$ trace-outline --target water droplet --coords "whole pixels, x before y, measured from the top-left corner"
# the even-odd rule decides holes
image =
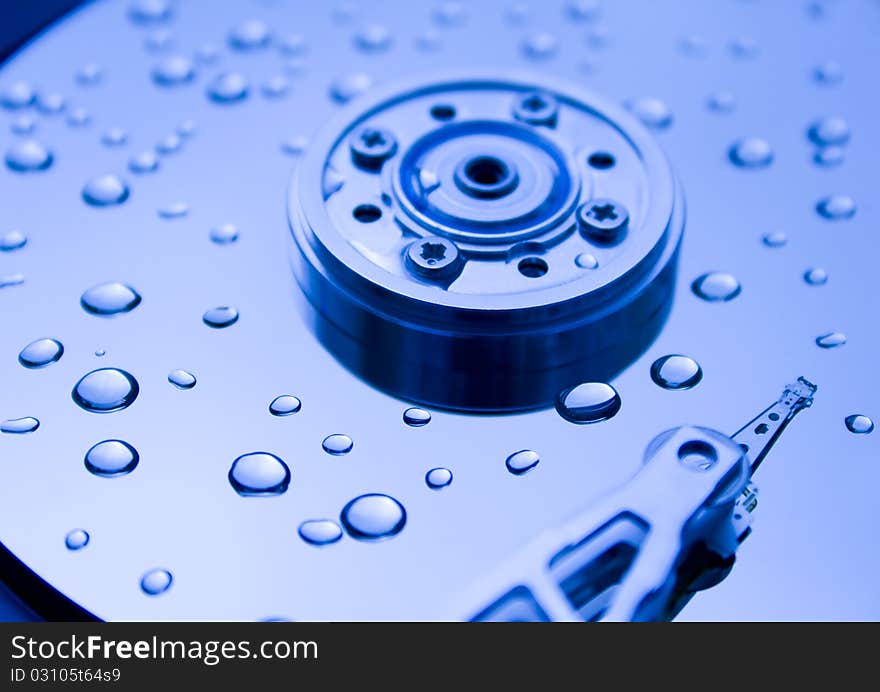
[[[850,415],[845,418],[845,424],[848,430],[855,434],[870,434],[874,429],[874,422],[867,416],[859,414]]]
[[[821,268],[811,268],[806,271],[803,276],[806,283],[813,286],[824,285],[828,280],[827,272]]]
[[[453,479],[453,473],[447,468],[438,467],[428,471],[425,477],[425,481],[428,487],[434,490],[439,490],[450,485]]]
[[[261,90],[264,96],[271,99],[275,99],[283,97],[288,93],[290,85],[289,80],[285,77],[280,75],[276,75],[263,83]]]
[[[272,415],[281,417],[291,415],[300,411],[302,406],[301,402],[297,397],[290,395],[281,395],[272,400],[269,406],[269,411]]]
[[[303,154],[308,144],[308,139],[303,136],[295,136],[285,140],[281,144],[281,151],[291,156],[299,156]]]
[[[597,18],[601,12],[601,4],[600,0],[567,0],[565,7],[565,14],[570,20],[580,22],[587,21],[591,21]]]
[[[580,253],[575,259],[576,266],[586,269],[596,269],[599,265],[598,259],[593,255],[589,253]]]
[[[91,179],[87,182],[82,191],[82,196],[85,202],[92,206],[102,207],[121,204],[128,199],[130,191],[126,183],[114,174],[106,174]]]
[[[406,521],[406,512],[402,504],[388,495],[372,493],[359,496],[347,503],[341,513],[341,521],[347,532],[355,539],[369,541],[376,541],[393,537],[399,533],[404,528]]]
[[[308,520],[301,523],[298,530],[300,537],[306,542],[312,545],[319,546],[324,546],[338,542],[342,537],[342,529],[336,522],[328,519],[319,519],[315,520]]]
[[[725,302],[735,299],[741,292],[741,286],[738,280],[730,274],[722,272],[710,272],[700,276],[692,282],[691,286],[693,293],[702,299],[711,302]]]
[[[172,15],[172,7],[169,0],[136,0],[129,6],[128,16],[135,23],[142,25],[146,25],[160,23],[168,21]]]
[[[216,226],[211,229],[209,234],[211,241],[219,245],[225,245],[235,243],[239,238],[239,230],[235,225],[227,223]]]
[[[687,356],[674,354],[664,356],[654,361],[650,369],[651,378],[659,386],[668,390],[685,390],[694,387],[702,380],[703,374],[701,367],[696,361]]]
[[[346,75],[333,81],[330,86],[330,94],[332,99],[341,104],[345,103],[367,91],[372,85],[372,80],[367,74],[357,72]]]
[[[308,44],[304,34],[294,33],[281,37],[278,41],[278,49],[283,55],[290,56],[299,56],[307,52]]]
[[[92,86],[97,84],[103,79],[103,69],[98,65],[94,63],[88,63],[79,69],[76,73],[76,82],[83,86]]]
[[[171,47],[174,41],[173,33],[166,29],[157,29],[146,36],[144,40],[144,46],[147,51],[157,53],[164,51]]]
[[[416,48],[426,52],[438,50],[442,44],[442,39],[439,33],[433,30],[426,30],[416,35],[415,40]]]
[[[302,58],[295,57],[293,58],[288,58],[283,61],[281,68],[284,73],[291,76],[300,76],[305,72],[306,66],[306,61]]]
[[[747,137],[736,141],[729,149],[728,154],[730,161],[739,167],[749,169],[758,169],[766,167],[772,163],[774,156],[772,149],[767,141],[761,138],[755,137]]]
[[[33,432],[39,428],[40,424],[39,420],[33,417],[23,417],[21,418],[3,420],[0,424],[0,432],[11,434],[23,434]]]
[[[819,336],[815,339],[815,343],[821,348],[826,349],[831,349],[841,347],[847,343],[847,339],[844,333],[838,332],[829,332]]]
[[[187,139],[193,136],[197,130],[197,124],[195,120],[191,119],[186,119],[177,126],[176,131],[179,136]]]
[[[849,219],[854,216],[856,212],[856,204],[852,197],[842,194],[837,194],[825,198],[819,201],[816,206],[817,211],[824,219],[836,221]]]
[[[588,33],[586,37],[586,43],[593,48],[601,48],[608,44],[609,36],[609,30],[607,26],[601,25],[592,28]]]
[[[431,414],[426,410],[419,408],[413,407],[405,410],[403,414],[403,421],[408,425],[412,427],[422,427],[428,424],[431,420]]]
[[[105,316],[111,316],[129,312],[138,306],[142,300],[140,294],[130,286],[117,282],[107,282],[91,287],[82,294],[80,301],[82,308],[93,315]]]
[[[112,147],[121,146],[126,144],[128,140],[128,131],[118,127],[113,127],[106,131],[101,137],[101,141],[105,146]]]
[[[19,354],[18,359],[21,365],[30,369],[35,369],[42,368],[50,364],[58,361],[64,353],[64,348],[61,342],[55,339],[49,338],[42,338],[34,341],[25,346]]]
[[[177,388],[183,390],[188,390],[193,388],[197,382],[196,377],[191,373],[185,370],[179,369],[175,369],[170,372],[167,379],[173,385]]]
[[[163,219],[170,220],[182,218],[188,215],[189,211],[189,206],[185,202],[177,201],[160,208],[158,211],[158,215]]]
[[[829,60],[820,64],[814,69],[813,74],[814,79],[817,83],[828,86],[838,84],[843,80],[843,70],[841,65],[837,62],[833,60]]]
[[[23,284],[25,280],[24,274],[19,273],[4,275],[0,275],[0,288],[16,286]]]
[[[290,469],[284,461],[275,455],[267,452],[255,452],[242,455],[235,459],[228,473],[229,482],[239,495],[247,497],[260,497],[280,495],[286,491],[291,479]]]
[[[9,252],[23,248],[27,243],[27,237],[23,232],[17,229],[13,229],[0,236],[0,251]]]
[[[113,368],[102,368],[90,372],[81,378],[72,390],[72,397],[75,403],[85,410],[94,413],[108,413],[122,410],[131,405],[137,397],[139,392],[139,385],[133,376],[124,370]]]
[[[813,122],[808,129],[807,134],[808,138],[814,143],[820,146],[827,146],[831,145],[840,146],[845,144],[850,140],[851,132],[848,123],[842,118],[838,116],[831,116]]]
[[[237,310],[230,306],[219,306],[208,310],[203,315],[203,322],[208,326],[217,329],[226,328],[236,323],[239,318],[239,314]]]
[[[556,55],[559,49],[559,42],[555,35],[545,32],[540,32],[527,37],[522,44],[522,49],[526,57],[537,60],[548,59]]]
[[[19,115],[12,122],[10,128],[14,134],[23,135],[32,134],[36,128],[36,121],[31,115]]]
[[[540,461],[539,455],[534,450],[520,450],[507,457],[506,464],[508,471],[515,475],[522,475],[530,471],[537,466]]]
[[[212,65],[218,61],[220,54],[220,50],[216,45],[209,43],[205,43],[197,48],[195,54],[195,58],[198,63],[202,65]]]
[[[645,97],[628,101],[625,105],[645,126],[657,130],[662,130],[668,128],[673,123],[673,114],[667,105],[661,100],[657,98]]]
[[[617,414],[621,406],[620,396],[612,386],[605,383],[592,382],[581,384],[575,387],[564,390],[557,396],[555,404],[557,412],[567,421],[578,424],[586,424],[600,422],[611,418]]]
[[[91,122],[91,115],[88,110],[82,107],[75,107],[69,111],[66,121],[69,126],[74,127],[83,127],[87,125]]]
[[[161,594],[168,590],[171,586],[174,578],[169,570],[156,568],[145,573],[141,579],[140,586],[143,592],[150,596],[156,596]]]
[[[834,146],[829,146],[817,149],[813,156],[813,161],[818,165],[825,167],[833,167],[841,164],[845,158],[845,151],[842,147]]]
[[[106,350],[102,348],[98,348],[93,354],[97,357],[102,357],[106,355]]]
[[[210,99],[216,103],[225,104],[241,101],[247,97],[249,90],[249,84],[244,76],[235,72],[226,72],[220,74],[209,83],[207,89],[207,93]]]
[[[707,105],[710,110],[716,113],[725,114],[733,112],[736,107],[736,101],[734,96],[729,92],[721,91],[711,94],[707,101]]]
[[[158,63],[154,67],[151,74],[153,82],[160,86],[167,87],[177,86],[191,82],[195,78],[196,74],[195,68],[192,62],[189,58],[178,55],[165,57]]]
[[[435,23],[441,26],[448,27],[452,27],[461,26],[465,22],[467,15],[465,4],[456,0],[445,0],[435,5],[432,12],[432,18]]]
[[[5,88],[0,95],[0,102],[4,108],[12,110],[24,108],[31,105],[34,102],[36,95],[34,88],[27,82],[23,81],[17,81]]]
[[[13,144],[6,154],[5,161],[9,169],[18,172],[25,173],[45,170],[50,167],[54,158],[53,154],[40,143],[32,139],[26,139]]]
[[[159,140],[156,145],[156,151],[161,154],[166,155],[176,153],[182,148],[182,139],[176,134],[171,133]]]
[[[376,24],[371,24],[362,28],[355,34],[354,43],[357,48],[365,52],[379,52],[387,50],[392,45],[392,36],[388,29],[382,25]]]
[[[90,540],[90,536],[87,531],[80,529],[74,529],[67,533],[65,537],[65,546],[72,551],[77,551],[87,546]]]
[[[155,172],[159,167],[160,163],[158,157],[151,151],[143,151],[133,156],[129,161],[129,169],[136,174],[141,174]]]
[[[759,54],[760,50],[756,41],[748,37],[736,37],[729,45],[730,52],[736,59],[753,59]]]
[[[762,237],[762,241],[765,246],[772,248],[777,248],[782,247],[787,244],[787,237],[785,233],[780,231],[768,233]]]
[[[107,478],[114,478],[129,474],[136,468],[139,462],[139,455],[135,448],[126,442],[116,439],[109,439],[100,442],[91,447],[87,452],[84,459],[84,463],[88,471],[97,476]]]
[[[700,58],[705,57],[708,52],[706,41],[702,37],[690,35],[681,39],[679,43],[679,48],[684,55],[691,57]]]
[[[325,452],[334,456],[340,456],[349,453],[353,448],[353,441],[348,435],[342,434],[332,434],[323,439],[322,446]]]
[[[37,95],[36,102],[36,107],[39,112],[46,115],[54,115],[62,112],[66,106],[66,102],[62,94],[55,92],[41,92]]]
[[[266,47],[270,43],[271,35],[268,25],[259,20],[251,19],[240,23],[230,31],[228,38],[228,42],[231,48],[241,51],[247,51]]]

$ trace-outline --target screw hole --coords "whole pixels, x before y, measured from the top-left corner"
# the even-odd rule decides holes
[[[769,413],[768,418],[772,421],[778,421],[780,417],[779,414],[775,413]]]
[[[434,106],[430,110],[430,114],[435,120],[442,121],[449,121],[456,117],[456,110],[453,106],[446,104],[439,104]]]
[[[371,204],[363,204],[356,207],[353,211],[353,215],[355,219],[362,223],[373,223],[382,217],[382,211],[378,206]]]
[[[530,278],[538,278],[544,276],[549,270],[549,266],[546,261],[539,257],[525,257],[518,264],[518,269],[521,274]]]
[[[754,432],[759,435],[767,434],[769,427],[764,423],[760,423],[754,430]]]
[[[605,152],[595,152],[588,157],[588,164],[593,168],[599,170],[606,170],[612,168],[616,163],[616,159],[612,154]]]

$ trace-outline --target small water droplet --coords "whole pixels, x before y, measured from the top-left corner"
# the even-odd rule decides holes
[[[522,44],[522,50],[526,57],[535,60],[541,60],[548,59],[556,55],[559,49],[559,42],[555,35],[545,32],[540,32],[527,37]]]
[[[158,169],[160,164],[159,159],[153,151],[143,151],[133,156],[129,161],[129,169],[136,174],[142,174],[154,172]]]
[[[347,454],[353,449],[353,441],[348,435],[342,434],[332,434],[323,439],[322,446],[325,452],[334,456],[339,456]]]
[[[403,420],[409,427],[422,427],[428,424],[431,420],[431,414],[426,410],[416,407],[412,407],[405,410],[403,414]]]
[[[759,46],[755,40],[749,37],[738,37],[730,42],[729,47],[731,54],[738,59],[753,59],[759,54],[760,50]]]
[[[432,12],[432,18],[434,22],[440,26],[447,27],[454,27],[461,26],[465,21],[467,17],[467,11],[464,3],[456,0],[443,0],[435,5]]]
[[[55,92],[40,92],[37,96],[35,105],[39,112],[46,115],[55,115],[61,113],[66,108],[66,102],[62,94]]]
[[[236,323],[239,318],[239,313],[234,307],[228,306],[219,306],[208,310],[203,315],[203,322],[208,326],[217,329],[226,328]]]
[[[281,395],[272,400],[269,406],[269,411],[272,415],[281,417],[291,415],[300,411],[302,406],[300,399],[291,395]]]
[[[302,522],[299,527],[298,532],[301,538],[306,542],[315,546],[326,546],[337,542],[341,539],[343,534],[341,528],[335,521],[327,519],[316,519]]]
[[[131,405],[137,397],[139,392],[139,385],[131,374],[123,370],[115,368],[102,368],[90,372],[81,378],[74,387],[72,391],[72,397],[75,403],[85,410],[94,413],[108,413],[122,410]]]
[[[608,42],[610,33],[608,27],[603,25],[594,26],[587,34],[586,39],[586,44],[593,48],[603,48]]]
[[[25,279],[24,275],[20,273],[14,273],[16,274],[0,275],[0,288],[5,288],[20,285],[24,283]]]
[[[818,165],[824,167],[832,167],[840,165],[845,160],[845,151],[842,147],[834,146],[829,146],[817,149],[813,156],[813,161]]]
[[[174,42],[173,34],[168,29],[157,29],[148,34],[144,40],[144,46],[147,51],[154,53],[158,53],[169,49]]]
[[[345,75],[333,81],[330,86],[330,97],[338,103],[343,104],[364,93],[372,86],[372,79],[364,73],[357,72]]]
[[[371,541],[376,541],[390,538],[398,534],[404,527],[407,519],[406,512],[402,504],[391,496],[375,493],[370,493],[359,496],[347,503],[341,513],[341,521],[349,535],[358,540]]]
[[[239,230],[235,225],[227,223],[213,227],[210,231],[209,235],[212,242],[219,245],[226,245],[234,243],[239,239]]]
[[[17,229],[14,229],[3,234],[0,238],[0,251],[9,252],[23,248],[27,243],[27,237],[23,232]]]
[[[853,414],[855,415],[850,415],[845,418],[845,424],[848,430],[855,434],[870,434],[874,429],[874,424],[871,418],[865,415],[859,414]]]
[[[842,194],[837,194],[825,198],[819,201],[815,207],[820,216],[828,220],[845,220],[853,217],[856,212],[856,204],[852,197]]]
[[[88,532],[82,529],[74,529],[67,533],[65,537],[65,545],[68,550],[77,551],[87,546],[90,540],[90,536]]]
[[[188,119],[181,122],[176,128],[176,132],[180,137],[188,139],[192,137],[197,132],[197,124],[195,120],[191,119]]]
[[[811,268],[806,271],[803,276],[806,283],[813,286],[824,285],[828,280],[827,272],[821,268]]]
[[[843,70],[841,65],[837,61],[829,60],[818,65],[813,72],[813,78],[818,84],[829,86],[839,84],[843,78]]]
[[[285,492],[289,485],[291,478],[290,470],[286,463],[276,455],[265,452],[255,452],[242,455],[235,459],[228,473],[229,482],[238,494],[245,497],[262,497],[279,495]]]
[[[575,258],[575,262],[578,267],[586,269],[596,269],[599,265],[598,259],[593,255],[589,253],[581,253]]]
[[[428,471],[425,477],[425,481],[428,487],[433,490],[439,490],[450,485],[453,479],[453,474],[448,468],[438,467]]]
[[[98,65],[94,63],[88,63],[80,68],[76,73],[75,78],[77,83],[83,86],[93,86],[99,83],[103,77],[103,69]]]
[[[139,455],[133,446],[126,442],[116,439],[109,439],[97,443],[88,450],[84,458],[84,464],[88,471],[97,476],[107,478],[114,478],[129,474],[136,468],[139,462]]]
[[[32,85],[24,81],[18,81],[11,84],[0,92],[0,102],[4,108],[14,110],[28,107],[33,103],[36,97],[36,93]]]
[[[143,575],[140,582],[140,586],[143,592],[150,596],[156,596],[165,592],[171,587],[173,580],[173,576],[169,570],[157,568],[149,571]]]
[[[85,291],[80,298],[80,303],[84,310],[94,315],[107,317],[129,312],[138,306],[142,300],[140,294],[130,286],[119,282],[106,282],[94,286]]]
[[[728,156],[731,162],[740,168],[751,169],[758,169],[767,167],[772,163],[774,155],[769,143],[764,139],[756,137],[745,137],[735,142],[728,151]]]
[[[846,335],[840,332],[829,332],[818,336],[815,340],[815,342],[820,348],[827,349],[839,348],[847,343]]]
[[[294,33],[281,37],[278,41],[278,49],[283,55],[290,56],[299,56],[307,52],[308,44],[304,34]]]
[[[55,339],[49,338],[41,338],[30,343],[22,349],[19,354],[18,359],[21,365],[29,369],[36,369],[45,367],[52,363],[56,362],[60,359],[64,352],[64,348],[61,342]]]
[[[285,76],[277,75],[270,78],[264,82],[261,88],[262,94],[267,98],[274,99],[281,98],[288,93],[290,86],[289,81]]]
[[[10,434],[24,434],[33,432],[39,428],[40,424],[39,420],[33,417],[23,417],[21,418],[3,420],[0,424],[0,432]]]
[[[433,30],[426,30],[416,35],[415,40],[416,48],[422,51],[428,52],[438,50],[442,44],[442,39],[439,33]]]
[[[706,56],[708,52],[706,41],[702,37],[692,35],[682,38],[679,42],[679,47],[682,53],[687,56],[697,58],[701,58]]]
[[[178,219],[187,216],[189,212],[189,206],[185,202],[177,201],[162,207],[158,210],[159,217],[168,220]]]
[[[610,385],[605,383],[592,382],[581,384],[575,387],[561,391],[555,401],[556,410],[567,421],[578,424],[588,424],[608,420],[617,414],[621,407],[621,399],[616,390]]]
[[[540,461],[539,455],[534,450],[520,450],[507,457],[506,462],[506,466],[509,472],[517,476],[522,475],[530,471],[537,466]]]
[[[701,382],[703,375],[702,369],[698,363],[688,356],[674,354],[664,356],[654,361],[650,369],[651,378],[658,386],[668,390],[684,390],[692,388]]]
[[[196,385],[197,381],[196,377],[191,373],[185,370],[179,369],[175,369],[170,372],[167,379],[173,385],[177,388],[183,390],[187,390],[191,389]]]
[[[16,172],[27,173],[45,170],[50,167],[54,159],[53,153],[34,139],[26,139],[14,143],[6,153],[5,161],[9,169]]]
[[[381,52],[387,50],[392,45],[392,36],[388,29],[384,26],[379,24],[370,24],[358,30],[354,37],[354,43],[357,48],[365,52]]]
[[[182,148],[182,140],[180,136],[172,133],[161,138],[157,143],[155,148],[159,154],[166,155],[177,153]]]
[[[194,80],[196,75],[195,66],[189,58],[178,55],[165,57],[158,63],[154,67],[151,73],[152,79],[155,84],[164,87],[170,87],[177,86],[188,83]]]
[[[291,156],[299,156],[303,154],[308,144],[308,139],[304,136],[295,136],[284,140],[281,144],[281,151]]]
[[[736,107],[736,100],[732,93],[725,91],[720,91],[710,95],[707,101],[707,105],[710,110],[716,113],[725,114],[733,112]]]
[[[170,0],[134,0],[129,7],[128,16],[135,23],[141,25],[147,25],[166,22],[172,17],[172,6]]]
[[[692,282],[691,287],[694,294],[704,300],[711,302],[725,302],[735,299],[741,292],[741,286],[738,280],[730,274],[722,272],[710,272],[700,276]]]
[[[122,128],[114,127],[109,129],[102,135],[101,140],[102,144],[109,147],[118,147],[126,144],[128,140],[128,132]]]
[[[98,348],[93,354],[97,357],[102,357],[106,355],[106,350],[102,348]]]
[[[286,58],[283,62],[281,68],[283,73],[290,76],[300,76],[305,72],[306,64],[304,58],[294,57],[292,58]]]
[[[582,22],[591,21],[597,18],[601,13],[601,4],[600,0],[568,0],[565,4],[565,14],[571,21]]]
[[[673,119],[673,115],[666,103],[657,98],[646,97],[629,100],[625,105],[645,126],[655,130],[663,130],[671,126]]]
[[[114,174],[106,174],[91,179],[87,182],[82,191],[82,196],[85,202],[92,206],[101,207],[117,205],[122,203],[129,198],[130,191],[126,183]]]
[[[226,72],[218,75],[207,85],[207,93],[210,99],[215,102],[221,104],[227,104],[241,101],[247,97],[249,92],[249,85],[246,78],[238,72]]]
[[[31,115],[20,115],[13,120],[10,126],[11,131],[15,134],[22,135],[32,134],[36,128],[36,121]]]
[[[82,107],[75,107],[69,111],[66,121],[69,126],[74,127],[84,127],[91,122],[91,115],[88,110]]]
[[[766,233],[762,238],[762,241],[765,246],[772,248],[777,248],[785,246],[787,243],[787,237],[785,233],[780,231]]]
[[[836,116],[831,116],[813,122],[809,127],[807,133],[808,138],[814,143],[820,146],[827,146],[831,145],[840,146],[845,144],[850,140],[851,132],[848,124],[842,117]]]
[[[228,42],[231,48],[241,51],[248,51],[266,47],[272,39],[268,25],[261,21],[255,19],[251,19],[240,23],[231,30],[228,36]]]
[[[211,65],[216,63],[220,56],[220,50],[216,45],[209,43],[205,43],[198,47],[195,52],[195,60],[202,65]]]

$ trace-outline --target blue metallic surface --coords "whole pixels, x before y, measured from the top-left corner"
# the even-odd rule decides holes
[[[340,7],[293,2],[178,2],[169,21],[150,28],[131,23],[127,3],[96,0],[31,42],[0,69],[0,89],[20,79],[65,95],[68,115],[27,110],[37,121],[32,136],[55,154],[50,168],[26,175],[0,167],[0,234],[19,227],[29,238],[25,248],[0,254],[0,277],[24,276],[0,289],[0,419],[36,416],[42,425],[33,434],[0,434],[0,541],[24,563],[76,604],[104,619],[396,619],[453,617],[456,597],[525,543],[634,475],[646,444],[663,430],[687,423],[730,432],[776,395],[780,383],[802,374],[820,386],[814,407],[784,435],[760,469],[761,505],[730,578],[696,597],[681,614],[682,619],[877,619],[880,615],[875,507],[880,478],[878,434],[852,434],[843,422],[852,413],[880,417],[876,361],[880,340],[874,297],[880,215],[875,174],[880,110],[875,84],[880,6],[870,0],[814,2],[603,2],[598,16],[573,18],[565,3],[472,2],[459,15],[427,3],[373,2]],[[672,122],[655,133],[687,193],[688,217],[672,311],[657,341],[612,382],[623,400],[619,414],[597,425],[573,426],[552,409],[489,417],[433,411],[431,423],[414,429],[401,420],[408,403],[376,390],[338,364],[311,332],[296,307],[302,297],[289,269],[286,199],[298,137],[313,138],[337,110],[330,84],[362,71],[377,85],[451,69],[499,74],[521,69],[564,79],[620,103],[656,96],[669,106]],[[389,541],[363,543],[349,536],[319,549],[296,534],[305,519],[335,519],[352,499],[371,492],[389,494],[406,508],[406,526]],[[88,414],[71,401],[71,387],[98,367],[120,367],[138,378],[141,394],[129,409],[105,415]],[[259,450],[284,458],[292,473],[288,492],[274,497],[239,497],[226,478],[235,458]],[[302,32],[309,50],[291,59],[274,46],[242,52],[226,47],[227,33],[248,17],[264,20],[276,38]],[[106,280],[133,285],[144,299],[135,311],[109,319],[88,314],[78,304],[83,291]],[[82,459],[93,444],[113,437],[131,443],[141,456],[132,474],[110,480],[89,474]],[[853,132],[838,166],[820,166],[807,130],[819,117],[842,115]],[[648,376],[653,361],[673,352],[698,360],[704,379],[689,391],[664,391]],[[195,55],[207,42],[218,47],[217,63],[196,65],[194,78],[173,88],[156,86],[149,75],[163,55]],[[191,118],[197,130],[149,176],[128,171],[128,158],[166,138]],[[80,197],[85,182],[107,172],[123,176],[132,190],[120,206],[94,209]],[[730,302],[705,302],[691,292],[691,281],[715,269],[735,275],[743,291]],[[250,81],[248,96],[222,106],[206,96],[206,86],[223,71],[240,71]],[[66,351],[59,361],[37,371],[18,364],[20,349],[42,337],[58,338]],[[748,169],[731,163],[730,146],[745,137],[762,137],[772,146],[772,164]],[[837,193],[853,197],[856,212],[833,222],[816,213],[819,201]],[[354,35],[377,22],[389,28],[391,45],[364,53]],[[236,325],[213,331],[201,321],[205,310],[233,304],[241,314]],[[509,473],[504,460],[522,448],[536,450],[542,461],[524,476]],[[173,586],[155,597],[141,591],[140,578],[156,568],[173,572]],[[22,136],[10,130],[22,111],[0,110],[0,142],[4,155]],[[303,409],[291,417],[272,416],[267,406],[280,393],[298,396]],[[210,229],[229,222],[241,229],[238,241],[225,247],[210,242]],[[455,481],[438,492],[426,486],[424,473],[435,467],[451,468]],[[352,452],[332,457],[321,442],[335,432],[352,437]],[[199,381],[190,391],[179,391],[165,379],[176,368],[188,369]],[[64,536],[77,527],[90,532],[89,546],[70,552]],[[290,80],[286,95],[269,98],[261,87],[283,73]],[[846,334],[845,346],[820,349],[814,339],[835,330]],[[105,146],[101,135],[116,126],[128,131],[127,145]],[[92,112],[88,127],[71,127],[65,120],[77,105]],[[843,79],[816,80],[817,67],[838,62]],[[827,270],[827,284],[809,286],[802,277],[812,266]],[[91,62],[104,68],[97,84],[75,76]],[[185,201],[189,213],[164,219],[157,211]],[[761,237],[782,231],[789,242],[772,248]]]

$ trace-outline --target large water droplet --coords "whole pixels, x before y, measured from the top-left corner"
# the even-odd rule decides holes
[[[342,434],[331,434],[324,439],[322,443],[322,448],[329,454],[336,456],[344,455],[350,452],[353,448],[353,441],[348,435]]]
[[[84,459],[84,463],[88,471],[97,476],[108,478],[113,478],[129,474],[136,468],[139,462],[139,455],[135,448],[126,442],[116,439],[109,439],[100,442],[91,447],[87,452]]]
[[[65,545],[68,550],[75,551],[80,550],[88,545],[90,538],[88,532],[82,529],[74,529],[67,533],[65,537]]]
[[[210,99],[216,103],[225,104],[241,101],[247,97],[249,90],[249,84],[244,76],[235,72],[225,72],[214,78],[207,86],[207,93]]]
[[[694,360],[687,356],[674,354],[664,356],[654,361],[650,369],[651,378],[659,386],[668,390],[685,390],[694,387],[702,380],[703,374],[700,365]]]
[[[509,472],[515,475],[522,475],[530,471],[538,465],[540,461],[540,457],[537,452],[530,450],[520,450],[507,457],[506,462],[506,466]]]
[[[18,81],[11,84],[0,92],[0,102],[4,108],[12,110],[24,108],[32,104],[36,97],[36,93],[32,85],[24,81]]]
[[[749,169],[758,169],[766,167],[772,163],[774,156],[772,149],[767,141],[761,138],[755,137],[747,137],[736,141],[730,148],[728,154],[730,161],[739,167]]]
[[[0,238],[0,251],[9,252],[20,249],[27,244],[27,237],[23,232],[17,229],[14,229],[3,234]]]
[[[152,151],[143,151],[133,156],[129,161],[128,166],[131,171],[137,174],[141,174],[154,172],[158,169],[160,164],[159,159]]]
[[[446,487],[450,485],[453,479],[453,475],[451,470],[441,467],[430,469],[426,474],[425,479],[427,486],[433,490],[438,490]]]
[[[196,377],[191,373],[185,370],[179,369],[175,369],[170,372],[168,376],[168,381],[177,388],[183,390],[187,390],[191,389],[196,385],[197,381]]]
[[[129,312],[138,306],[142,300],[141,296],[134,288],[119,282],[107,282],[93,286],[85,291],[80,298],[81,307],[91,314],[106,317]]]
[[[845,418],[845,424],[848,430],[855,434],[870,434],[874,429],[874,423],[868,416],[860,414],[853,414],[855,415],[850,415]]]
[[[212,242],[219,245],[226,245],[234,243],[239,239],[239,230],[235,225],[226,223],[216,226],[211,229],[209,235]]]
[[[196,74],[195,68],[192,62],[189,58],[178,55],[166,57],[154,66],[151,75],[154,82],[158,85],[166,87],[176,86],[190,82],[195,78]]]
[[[308,520],[301,523],[298,530],[300,537],[306,542],[312,545],[319,546],[324,546],[338,542],[342,537],[342,529],[336,522],[328,519],[319,519],[315,520]]]
[[[355,46],[359,49],[366,52],[378,52],[387,50],[392,45],[392,36],[388,29],[384,26],[379,24],[371,24],[362,28],[355,34],[354,41]]]
[[[821,268],[810,268],[804,274],[804,279],[807,284],[816,286],[825,284],[828,280],[827,272]]]
[[[32,432],[38,429],[40,425],[39,420],[33,417],[23,417],[21,418],[3,420],[0,424],[0,432],[11,434],[23,434]]]
[[[122,204],[129,196],[130,192],[126,183],[114,174],[105,174],[91,179],[87,182],[82,191],[82,196],[85,202],[92,206],[102,207]]]
[[[241,51],[247,51],[265,47],[269,44],[271,37],[270,31],[268,25],[259,20],[251,19],[240,23],[231,30],[228,36],[228,42],[231,48]]]
[[[816,206],[816,210],[824,219],[837,221],[848,219],[854,216],[856,212],[856,204],[852,197],[841,194],[837,194],[825,198],[819,201]]]
[[[6,154],[5,161],[8,168],[16,172],[25,173],[41,171],[50,167],[53,161],[53,154],[40,143],[32,139],[26,139],[13,144]]]
[[[814,143],[820,146],[838,145],[837,146],[846,144],[849,140],[851,135],[849,126],[843,118],[838,116],[833,116],[820,119],[811,124],[807,132],[808,138]]]
[[[147,25],[165,22],[171,18],[172,14],[172,8],[170,0],[134,0],[129,7],[128,16],[135,23],[142,25]]]
[[[284,493],[288,488],[291,478],[290,470],[285,462],[274,454],[263,452],[255,452],[239,456],[233,463],[228,474],[229,482],[239,495],[250,497],[272,496]]]
[[[403,421],[408,425],[412,427],[422,427],[428,424],[431,420],[431,414],[426,410],[419,408],[413,407],[405,410],[403,414]]]
[[[722,272],[710,272],[700,276],[692,282],[691,287],[694,294],[704,300],[711,302],[727,302],[738,296],[741,292],[741,286],[738,280],[730,274]]]
[[[300,400],[296,397],[291,395],[281,395],[272,400],[269,406],[269,412],[275,416],[286,416],[291,415],[300,411],[302,405]]]
[[[847,343],[846,335],[840,332],[829,332],[818,336],[815,340],[815,342],[820,348],[827,349],[839,348]]]
[[[203,322],[208,326],[217,329],[226,328],[236,323],[239,318],[239,313],[234,307],[228,306],[219,306],[208,310],[203,315]]]
[[[330,94],[332,99],[341,104],[345,103],[367,91],[372,85],[372,80],[367,74],[357,72],[346,75],[333,81],[330,86]]]
[[[63,354],[64,348],[61,342],[55,339],[49,338],[41,338],[30,343],[22,349],[18,357],[20,364],[29,369],[35,369],[44,367],[59,360]]]
[[[150,596],[156,596],[165,592],[171,587],[173,580],[173,576],[169,570],[157,568],[149,571],[143,575],[140,582],[140,586],[143,592]]]
[[[526,57],[535,60],[542,60],[550,58],[556,55],[559,49],[559,42],[555,35],[545,32],[540,32],[527,37],[522,44],[522,50]]]
[[[131,374],[123,370],[115,368],[101,368],[88,373],[79,380],[72,391],[72,398],[80,407],[87,411],[97,413],[106,413],[118,411],[126,408],[132,404],[139,394],[139,385]]]
[[[561,391],[555,400],[556,411],[567,421],[578,424],[586,424],[600,422],[611,418],[619,412],[621,405],[621,399],[616,390],[610,385],[605,383],[592,382],[583,384]]]
[[[406,512],[402,504],[395,499],[387,495],[375,493],[360,495],[346,504],[341,513],[341,521],[349,535],[359,540],[374,541],[390,538],[398,534],[404,528],[406,521]]]

